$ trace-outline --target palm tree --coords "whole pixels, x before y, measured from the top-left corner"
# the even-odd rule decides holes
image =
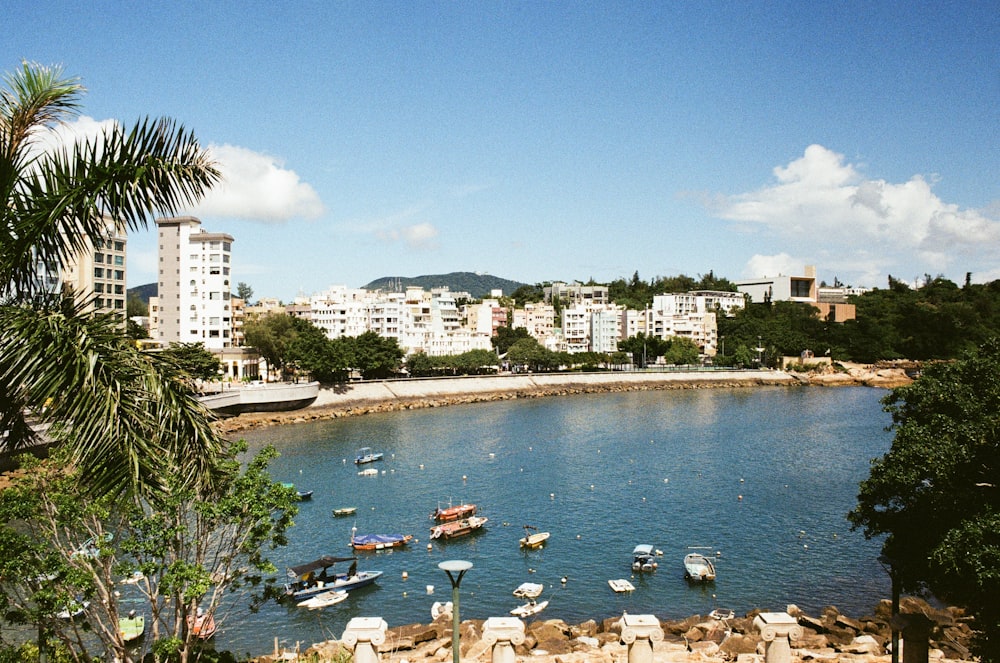
[[[169,119],[142,119],[128,132],[116,125],[98,136],[56,149],[44,149],[43,137],[77,114],[83,89],[78,79],[64,76],[62,69],[26,62],[5,78],[0,94],[0,301],[0,428],[7,433],[7,451],[24,449],[40,441],[36,431],[47,425],[46,437],[67,447],[87,486],[98,494],[121,493],[151,497],[163,489],[166,473],[179,477],[189,486],[206,488],[212,483],[214,457],[222,442],[210,427],[210,416],[191,395],[170,364],[136,348],[125,337],[120,318],[90,312],[72,300],[77,293],[47,293],[37,277],[40,265],[57,265],[90,246],[107,233],[107,219],[112,219],[118,232],[141,229],[156,215],[171,215],[197,202],[221,176],[193,135]]]

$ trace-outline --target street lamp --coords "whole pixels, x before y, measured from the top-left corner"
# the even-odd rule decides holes
[[[460,621],[459,612],[459,586],[464,575],[473,565],[471,562],[462,560],[448,560],[439,563],[438,565],[441,570],[445,571],[448,576],[452,586],[452,608],[453,630],[452,640],[453,658],[453,663],[459,663],[460,659],[459,626]]]

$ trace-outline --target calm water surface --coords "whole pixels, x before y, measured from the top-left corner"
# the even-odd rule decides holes
[[[870,460],[890,447],[889,418],[878,401],[886,392],[865,388],[756,388],[636,392],[522,400],[390,413],[246,432],[252,451],[273,443],[282,454],[272,465],[273,478],[315,491],[313,501],[303,503],[287,547],[271,556],[280,569],[325,555],[348,556],[350,533],[411,533],[420,541],[405,550],[359,554],[359,569],[384,571],[378,585],[351,593],[349,600],[319,612],[272,604],[253,615],[235,602],[218,637],[218,647],[254,654],[270,651],[276,636],[286,647],[339,637],[352,616],[381,616],[392,626],[429,621],[432,602],[450,600],[451,587],[438,562],[460,558],[474,563],[461,584],[462,618],[503,616],[520,602],[510,594],[521,582],[545,583],[549,607],[539,616],[576,622],[633,612],[675,619],[717,608],[782,610],[790,602],[812,612],[831,604],[848,614],[867,614],[889,591],[888,578],[876,561],[880,544],[849,530],[845,515],[855,504],[858,482],[867,476]],[[475,502],[489,519],[486,530],[475,536],[444,543],[429,541],[430,512],[448,502]],[[701,587],[684,581],[682,558],[694,545],[717,555],[717,581]],[[663,552],[657,572],[632,577],[631,549],[644,542]],[[361,477],[351,460],[362,445],[386,453],[377,477]],[[527,552],[518,549],[524,523],[552,533],[544,549]],[[606,580],[628,577],[638,589],[629,595],[613,594]],[[356,518],[333,518],[333,508],[358,506]]]

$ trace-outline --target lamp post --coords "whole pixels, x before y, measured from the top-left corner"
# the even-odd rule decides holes
[[[448,560],[439,563],[438,565],[441,570],[445,571],[448,576],[452,586],[452,607],[453,629],[452,639],[453,659],[453,663],[460,663],[459,625],[460,621],[459,610],[459,586],[464,575],[473,565],[471,562],[462,560]]]

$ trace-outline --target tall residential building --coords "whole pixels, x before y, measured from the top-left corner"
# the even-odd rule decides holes
[[[185,216],[158,219],[159,272],[158,276],[159,340],[166,345],[173,342],[190,343],[203,343],[207,349],[221,349],[233,346],[233,321],[231,301],[231,248],[234,238],[226,233],[210,233],[201,228],[201,221],[195,217]]]
[[[77,301],[86,303],[89,310],[126,316],[127,298],[126,273],[127,240],[125,234],[116,230],[116,224],[109,218],[104,218],[105,230],[101,237],[95,238],[76,254],[67,259],[60,265],[39,266],[38,277],[49,292],[58,292],[71,288]]]

